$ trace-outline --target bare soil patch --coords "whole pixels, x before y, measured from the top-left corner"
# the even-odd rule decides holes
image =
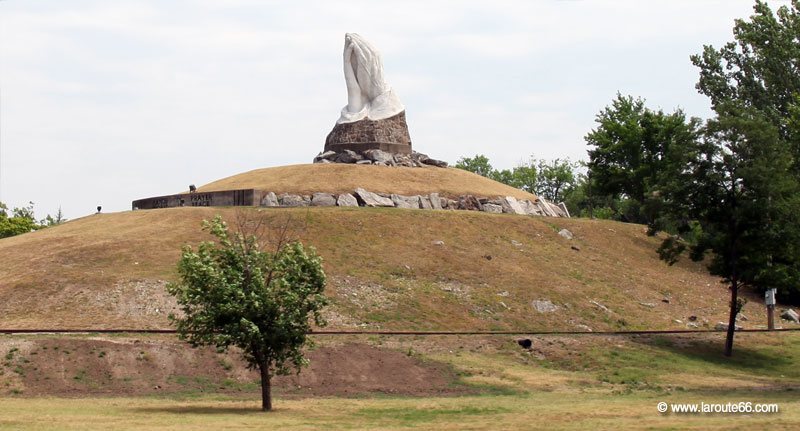
[[[161,339],[98,338],[0,337],[0,392],[28,396],[133,396],[184,393],[254,394],[260,391],[258,374],[248,369],[235,353],[220,354],[211,349],[193,349],[181,342]],[[339,345],[321,346],[308,352],[311,364],[297,376],[277,376],[273,382],[275,393],[287,396],[353,396],[377,393],[420,396],[466,393],[465,389],[455,384],[456,374],[446,365],[432,361],[425,361],[397,350],[358,343],[346,343]]]

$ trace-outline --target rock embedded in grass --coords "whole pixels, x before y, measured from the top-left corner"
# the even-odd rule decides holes
[[[339,195],[337,199],[337,206],[344,207],[359,207],[358,202],[356,198],[352,194],[348,193],[344,193]]]
[[[800,323],[800,317],[796,311],[792,309],[786,309],[781,313],[781,317],[782,319],[791,321],[795,323]]]
[[[337,201],[332,194],[328,193],[313,193],[311,200],[311,206],[336,206]]]
[[[532,301],[532,305],[537,312],[542,313],[548,313],[558,311],[560,307],[550,301],[550,300],[545,299],[543,300],[536,300]]]
[[[358,200],[360,205],[370,207],[393,207],[394,203],[392,199],[384,197],[372,192],[367,191],[362,188],[357,188],[355,191],[355,195]]]

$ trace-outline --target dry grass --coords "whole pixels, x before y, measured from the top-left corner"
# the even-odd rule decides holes
[[[441,396],[344,398],[300,398],[277,395],[275,412],[265,414],[258,411],[258,392],[254,390],[237,396],[196,392],[160,395],[156,398],[43,398],[12,392],[0,398],[0,429],[240,429],[244,428],[315,429],[532,429],[565,430],[590,429],[686,429],[709,430],[738,429],[797,429],[800,424],[800,402],[796,395],[800,374],[798,370],[797,334],[741,334],[733,359],[721,356],[721,336],[621,337],[535,337],[533,351],[522,350],[508,337],[341,337],[320,339],[322,345],[329,347],[365,342],[403,351],[426,362],[433,360],[451,364],[462,378],[461,384],[481,390],[483,395],[446,397]],[[777,403],[781,412],[770,414],[659,414],[655,405],[661,401],[669,403]],[[37,360],[26,344],[59,343],[53,336],[17,336],[8,338],[18,348],[12,361]],[[158,336],[145,337],[139,345],[175,343]],[[114,361],[115,354],[110,350],[105,360]],[[167,357],[161,366],[175,366]],[[78,341],[97,337],[70,337]]]
[[[469,212],[352,208],[299,208],[295,209],[247,209],[251,215],[279,218],[289,215],[308,224],[301,239],[317,248],[331,281],[327,291],[334,301],[330,311],[334,327],[355,327],[403,329],[505,329],[574,330],[581,324],[597,329],[682,328],[689,314],[711,323],[725,319],[727,289],[696,264],[684,263],[669,268],[654,253],[659,240],[646,236],[642,226],[602,221],[542,218]],[[200,230],[201,221],[220,214],[229,219],[235,216],[234,208],[178,208],[94,215],[38,232],[0,240],[0,325],[5,326],[40,327],[168,327],[166,315],[173,305],[167,297],[156,294],[165,280],[173,280],[181,246],[210,238]],[[752,300],[744,309],[749,319],[745,327],[764,323],[758,302]],[[562,308],[556,313],[538,313],[531,306],[531,300],[547,298]],[[141,312],[133,307],[142,296],[150,299],[150,307]],[[569,242],[556,234],[563,227],[575,233],[575,239]],[[600,310],[589,301],[597,301],[610,309],[610,313]],[[655,304],[653,308],[642,306],[640,302]],[[668,294],[670,303],[660,301]]]
[[[218,180],[198,188],[200,192],[251,188],[282,193],[310,194],[314,192],[327,192],[336,193],[353,192],[358,186],[377,193],[393,193],[408,195],[439,193],[443,196],[455,197],[468,194],[490,197],[503,196],[513,196],[519,199],[535,199],[534,195],[475,174],[460,169],[450,168],[445,169],[433,167],[419,168],[333,164],[306,164],[259,169]]]
[[[256,401],[232,401],[207,399],[184,401],[154,399],[0,399],[0,427],[23,430],[60,429],[102,430],[147,429],[201,430],[214,429],[357,429],[364,430],[423,429],[455,430],[520,429],[572,430],[593,429],[636,430],[641,429],[687,429],[710,430],[749,429],[796,429],[800,424],[800,402],[790,394],[771,394],[758,397],[757,402],[778,403],[782,412],[775,414],[732,414],[698,415],[658,414],[656,407],[658,401],[723,403],[744,401],[741,394],[715,395],[688,395],[638,394],[610,396],[606,394],[543,392],[516,396],[399,399],[316,399],[292,401],[279,400],[276,409],[269,413],[260,413]]]

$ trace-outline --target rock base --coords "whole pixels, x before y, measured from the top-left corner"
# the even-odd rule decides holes
[[[411,141],[404,111],[396,115],[388,118],[376,121],[365,119],[350,123],[336,124],[331,132],[327,135],[324,152],[332,151],[340,154],[346,150],[362,153],[368,150],[380,150],[392,154],[404,154],[409,156],[412,152]]]

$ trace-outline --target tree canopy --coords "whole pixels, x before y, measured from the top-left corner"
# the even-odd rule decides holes
[[[798,298],[800,282],[800,184],[797,100],[800,89],[800,28],[799,1],[793,1],[790,7],[781,7],[775,15],[764,2],[757,0],[750,20],[736,20],[734,27],[734,40],[717,49],[705,45],[702,54],[692,56],[692,62],[701,69],[697,90],[710,98],[716,116],[706,123],[703,141],[687,152],[689,158],[681,177],[665,190],[666,210],[676,224],[679,236],[668,237],[659,250],[662,258],[672,263],[683,249],[689,248],[693,260],[707,259],[710,273],[721,276],[730,285],[731,299],[725,354],[732,355],[736,317],[742,304],[738,293],[743,285],[759,291],[776,288],[785,299]]]
[[[701,128],[701,120],[694,118],[688,119],[680,109],[668,115],[661,110],[653,111],[646,107],[644,99],[618,94],[610,106],[603,109],[596,117],[597,127],[584,137],[589,147],[588,175],[592,180],[592,195],[607,197],[617,215],[617,219],[628,222],[647,224],[653,232],[661,228],[660,209],[662,205],[661,195],[664,189],[681,176],[689,153],[696,144]]]
[[[45,218],[40,221],[35,219],[33,202],[29,202],[28,206],[18,208],[14,208],[9,212],[8,206],[0,201],[0,238],[5,238],[31,232],[43,228],[59,224],[67,220],[63,216],[60,208],[55,217],[48,214]]]

